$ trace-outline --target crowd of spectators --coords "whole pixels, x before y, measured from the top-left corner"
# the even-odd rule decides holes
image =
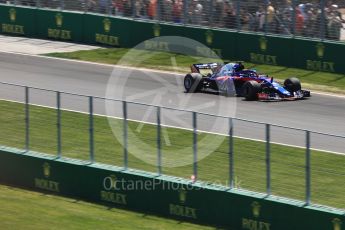
[[[244,0],[161,0],[113,0],[111,6],[111,13],[115,15],[130,17],[131,16],[146,19],[154,19],[177,23],[182,23],[206,26],[226,28],[238,30],[257,31],[280,34],[286,34],[309,37],[322,37],[337,40],[340,38],[340,32],[343,27],[345,20],[339,10],[339,5],[340,1],[324,0],[324,2],[312,0],[307,1],[279,0],[266,1]]]
[[[70,10],[78,10],[118,16],[165,21],[169,22],[190,24],[204,26],[225,28],[237,30],[254,31],[310,37],[320,37],[328,39],[339,40],[340,36],[340,32],[343,27],[345,20],[340,12],[340,8],[345,8],[345,1],[341,0],[260,0],[261,1],[253,0],[15,0],[0,0],[0,2],[15,2],[20,5],[33,5],[40,4],[40,7],[59,8]]]
[[[293,5],[291,0],[285,0],[279,4],[268,4],[274,9],[273,13],[275,16],[275,22],[267,29],[271,32],[276,33],[285,33],[308,37],[321,37],[338,40],[340,37],[340,32],[345,22],[339,8],[335,1],[325,1],[323,5],[318,1],[303,2],[298,4]]]

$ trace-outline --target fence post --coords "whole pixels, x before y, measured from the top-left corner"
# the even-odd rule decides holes
[[[57,91],[56,93],[57,99],[57,155],[59,159],[61,156],[61,97],[60,92]]]
[[[230,187],[231,189],[234,188],[234,158],[233,153],[234,155],[233,148],[233,122],[232,118],[229,118],[229,173]]]
[[[123,132],[124,154],[124,167],[127,171],[128,165],[128,134],[127,130],[128,126],[127,115],[127,102],[125,101],[123,101]]]
[[[160,108],[161,107],[157,106],[157,161],[158,171],[158,175],[161,175],[162,173],[162,169],[161,164],[162,164],[161,160],[162,155],[161,157],[161,113]]]
[[[268,124],[266,124],[266,191],[267,195],[271,195],[271,174],[270,170],[271,166],[270,159],[270,125]]]
[[[29,101],[29,87],[25,86],[25,148],[26,152],[29,151],[30,147],[29,148],[30,142],[30,124]]]
[[[311,171],[310,164],[310,131],[306,131],[306,175],[306,205],[309,205],[311,200],[311,176],[310,169]]]
[[[91,163],[94,163],[94,129],[93,112],[93,97],[91,96],[89,96],[89,139],[90,155],[90,159]]]
[[[193,172],[194,180],[196,181],[198,177],[198,170],[197,159],[198,161],[197,152],[197,113],[195,112],[193,112]]]

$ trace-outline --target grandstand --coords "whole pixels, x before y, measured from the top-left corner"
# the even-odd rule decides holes
[[[115,16],[132,18],[144,20],[152,20],[170,23],[187,24],[205,27],[220,28],[239,31],[248,31],[269,34],[280,34],[286,36],[295,36],[326,40],[345,40],[342,36],[344,29],[345,17],[343,14],[345,5],[344,1],[337,0],[309,0],[305,1],[291,0],[262,0],[258,1],[250,0],[78,0],[74,1],[70,0],[0,0],[0,3],[66,10],[90,12]]]

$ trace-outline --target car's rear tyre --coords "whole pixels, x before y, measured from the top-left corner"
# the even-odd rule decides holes
[[[290,77],[292,78],[289,78],[284,81],[284,85],[287,91],[288,90],[290,92],[295,92],[301,90],[301,84],[299,79],[294,77]]]
[[[261,91],[261,86],[258,82],[254,81],[249,81],[245,82],[242,88],[242,95],[244,96],[246,100],[250,101],[257,100],[258,98],[257,94]]]
[[[184,86],[187,93],[194,93],[200,90],[201,80],[202,80],[202,76],[201,74],[193,73],[191,74],[187,74],[184,79]]]

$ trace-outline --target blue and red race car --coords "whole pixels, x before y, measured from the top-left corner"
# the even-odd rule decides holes
[[[281,100],[295,100],[310,97],[310,91],[304,90],[301,89],[301,84],[298,78],[292,77],[285,80],[283,86],[267,75],[262,75],[257,73],[256,70],[245,69],[242,63],[238,63],[226,63],[222,64],[218,63],[194,64],[191,67],[191,73],[187,74],[184,79],[184,86],[187,93],[202,92],[218,93],[227,96],[241,96],[248,100],[272,101]],[[212,70],[208,74],[202,74],[201,72],[207,70]]]

